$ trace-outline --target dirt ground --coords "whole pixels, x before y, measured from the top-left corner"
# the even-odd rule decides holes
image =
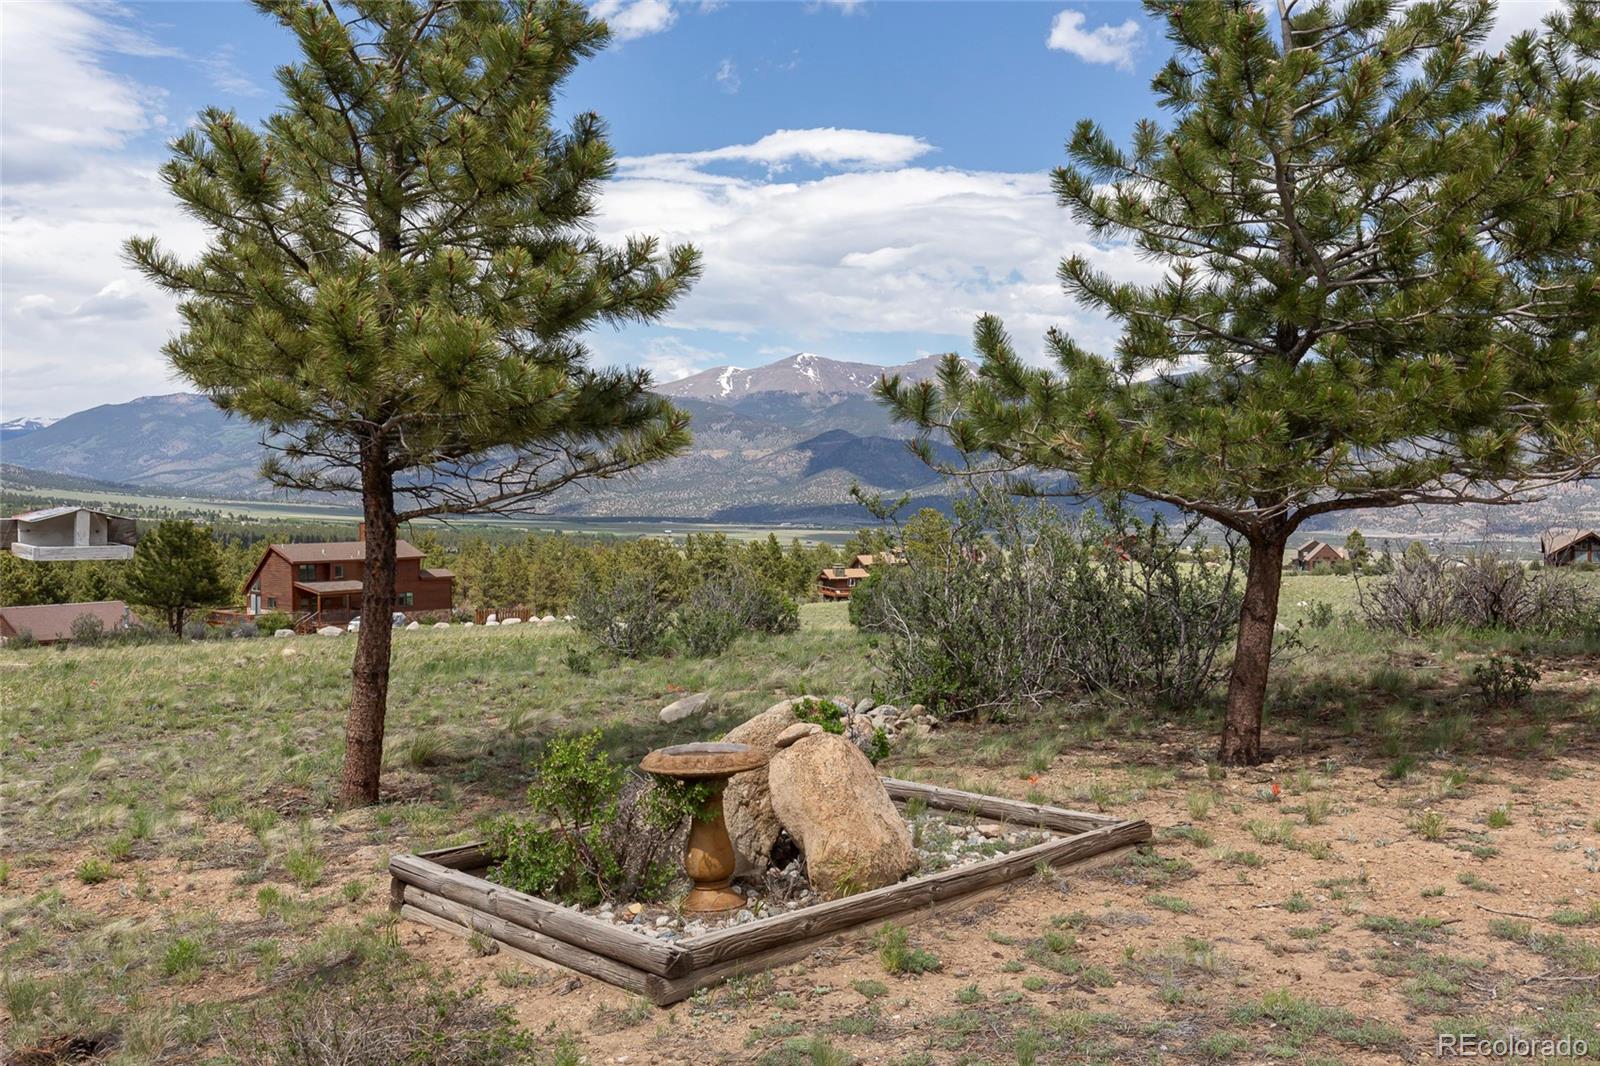
[[[1150,821],[1154,843],[1117,866],[1055,878],[1029,877],[972,906],[900,920],[928,972],[890,973],[871,929],[837,935],[802,962],[729,983],[664,1010],[591,978],[539,967],[389,915],[386,867],[390,854],[469,839],[478,816],[507,809],[502,767],[527,763],[480,709],[472,713],[493,744],[456,761],[396,760],[382,806],[335,815],[315,800],[321,748],[297,711],[281,734],[252,726],[240,751],[311,753],[288,761],[305,772],[246,783],[212,779],[224,756],[191,743],[111,747],[97,718],[67,741],[41,732],[11,757],[34,776],[8,803],[36,805],[34,823],[8,819],[8,857],[0,866],[0,929],[7,954],[0,1045],[33,1047],[117,1025],[115,1062],[205,1061],[233,1016],[210,1008],[248,1007],[365,951],[360,937],[381,938],[509,1010],[542,1047],[539,1066],[579,1063],[941,1064],[974,1063],[1392,1063],[1434,1060],[1439,1032],[1586,1041],[1588,1062],[1600,1058],[1600,659],[1586,655],[1547,661],[1537,709],[1484,713],[1465,680],[1468,658],[1448,652],[1388,654],[1359,689],[1333,688],[1307,665],[1280,704],[1323,709],[1266,738],[1277,759],[1259,768],[1223,772],[1206,761],[1216,743],[1210,730],[1131,716],[1113,729],[1065,714],[1016,725],[952,726],[895,752],[883,768],[892,775]],[[171,791],[167,803],[130,805],[116,790],[137,778]],[[69,807],[78,833],[53,846],[41,827]],[[442,707],[483,703],[476,672]],[[777,685],[741,676],[720,687],[730,693]],[[39,660],[64,674],[77,658]],[[652,689],[638,700],[656,707],[666,696]],[[8,1039],[22,1017],[27,1039]]]
[[[1540,1017],[1585,983],[1541,953],[1506,938],[1510,921],[1600,948],[1600,765],[1592,749],[1541,762],[1487,758],[1457,762],[1469,777],[1459,784],[1427,767],[1398,782],[1351,744],[1330,742],[1316,751],[1214,781],[1186,754],[1206,738],[1178,736],[1157,747],[1106,742],[1100,750],[1061,757],[1035,780],[989,780],[991,792],[1020,795],[1025,788],[1072,795],[1091,782],[1111,789],[1116,814],[1148,818],[1158,837],[1149,859],[1048,884],[1033,877],[974,907],[909,922],[913,943],[938,955],[941,970],[907,978],[886,975],[868,934],[840,935],[805,961],[662,1010],[595,980],[555,971],[532,987],[505,989],[494,981],[505,960],[476,956],[457,938],[409,923],[401,933],[406,948],[478,979],[535,1031],[573,1031],[594,1063],[746,1062],[793,1047],[796,1036],[818,1034],[863,1063],[1017,1061],[1018,1032],[1043,1031],[1056,1049],[1039,1061],[1246,1061],[1313,1056],[1349,1064],[1426,1060],[1452,1019],[1483,1018],[1505,1030],[1540,1032]],[[1280,990],[1320,1008],[1349,1012],[1357,1031],[1337,1020],[1252,1018],[1239,1012]],[[1054,927],[1074,930],[1072,974],[1030,960],[1028,948]],[[1548,920],[1560,911],[1590,914],[1584,926],[1566,929]],[[1600,1012],[1589,1011],[1590,1047],[1600,1054]],[[1487,827],[1495,809],[1507,811],[1509,825]]]

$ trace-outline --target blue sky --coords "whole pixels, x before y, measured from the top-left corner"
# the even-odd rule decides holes
[[[569,80],[564,103],[606,117],[621,165],[602,202],[597,229],[607,238],[645,231],[697,244],[705,254],[706,277],[664,324],[592,336],[600,361],[645,365],[665,379],[721,364],[754,365],[801,350],[888,365],[934,351],[965,350],[971,321],[982,311],[1000,312],[1026,348],[1054,323],[1104,345],[1109,330],[1063,297],[1053,275],[1061,256],[1081,250],[1126,277],[1150,270],[1123,248],[1093,246],[1049,196],[1047,178],[1075,121],[1091,117],[1122,140],[1137,118],[1155,112],[1148,84],[1166,45],[1137,4],[898,1],[678,3],[674,0],[596,0],[619,39]],[[204,234],[175,211],[154,177],[167,140],[208,103],[257,119],[279,104],[273,68],[294,58],[288,35],[244,4],[216,2],[0,5],[4,107],[0,168],[6,236],[0,271],[0,415],[53,415],[185,387],[168,373],[158,347],[177,324],[170,300],[131,273],[117,256],[123,236],[154,231],[179,250],[197,250]],[[1546,0],[1526,0],[1503,9],[1504,32],[1537,22]]]

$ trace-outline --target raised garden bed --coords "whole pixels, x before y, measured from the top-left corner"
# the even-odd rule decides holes
[[[885,777],[884,784],[896,803],[917,799],[930,809],[951,811],[1060,834],[1047,841],[981,861],[906,880],[894,885],[672,941],[660,939],[494,883],[478,876],[490,864],[480,843],[391,858],[391,903],[403,917],[465,937],[476,933],[494,940],[510,954],[560,965],[635,992],[664,1007],[733,976],[759,971],[807,956],[826,937],[935,905],[967,901],[1034,872],[1042,863],[1059,868],[1101,862],[1151,838],[1149,823],[1014,801]]]

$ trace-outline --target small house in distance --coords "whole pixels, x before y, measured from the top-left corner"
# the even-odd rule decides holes
[[[1548,530],[1540,538],[1540,549],[1544,564],[1548,566],[1562,566],[1580,562],[1600,563],[1600,529],[1553,528]]]
[[[23,513],[0,521],[0,550],[7,550],[17,557],[37,562],[56,562],[94,560],[126,560],[132,558],[137,538],[135,519],[72,505],[65,505]]]
[[[268,612],[287,612],[317,624],[343,624],[360,613],[365,539],[345,542],[271,544],[245,583],[246,614],[251,617]],[[421,564],[423,553],[408,541],[399,540],[396,553],[395,610],[410,615],[427,612],[449,612],[453,599],[453,575],[449,570],[424,568]]]
[[[123,600],[102,601],[10,607],[0,608],[0,642],[8,642],[25,633],[42,645],[72,639],[72,625],[78,619],[86,615],[98,619],[104,632],[110,633],[126,628],[130,621],[129,611]]]
[[[869,576],[869,570],[856,566],[825,567],[818,576],[818,591],[823,600],[848,600],[857,585]]]
[[[854,558],[852,563],[853,567],[868,571],[879,565],[896,565],[906,562],[902,552],[891,550],[875,554],[857,554]]]
[[[1319,565],[1331,565],[1349,560],[1347,554],[1341,549],[1322,541],[1313,539],[1300,546],[1295,552],[1295,565],[1301,570],[1309,570]]]

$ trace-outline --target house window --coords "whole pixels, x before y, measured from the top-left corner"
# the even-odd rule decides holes
[[[277,601],[275,597],[267,597],[267,608],[274,611],[277,607]]]
[[[336,564],[332,568],[332,575],[333,579],[342,579],[344,575],[344,566]]]
[[[413,605],[414,601],[414,593],[409,591],[403,593],[399,593],[397,598],[400,606],[409,607]]]
[[[302,564],[298,566],[298,575],[297,580],[305,582],[315,581],[315,564]]]

